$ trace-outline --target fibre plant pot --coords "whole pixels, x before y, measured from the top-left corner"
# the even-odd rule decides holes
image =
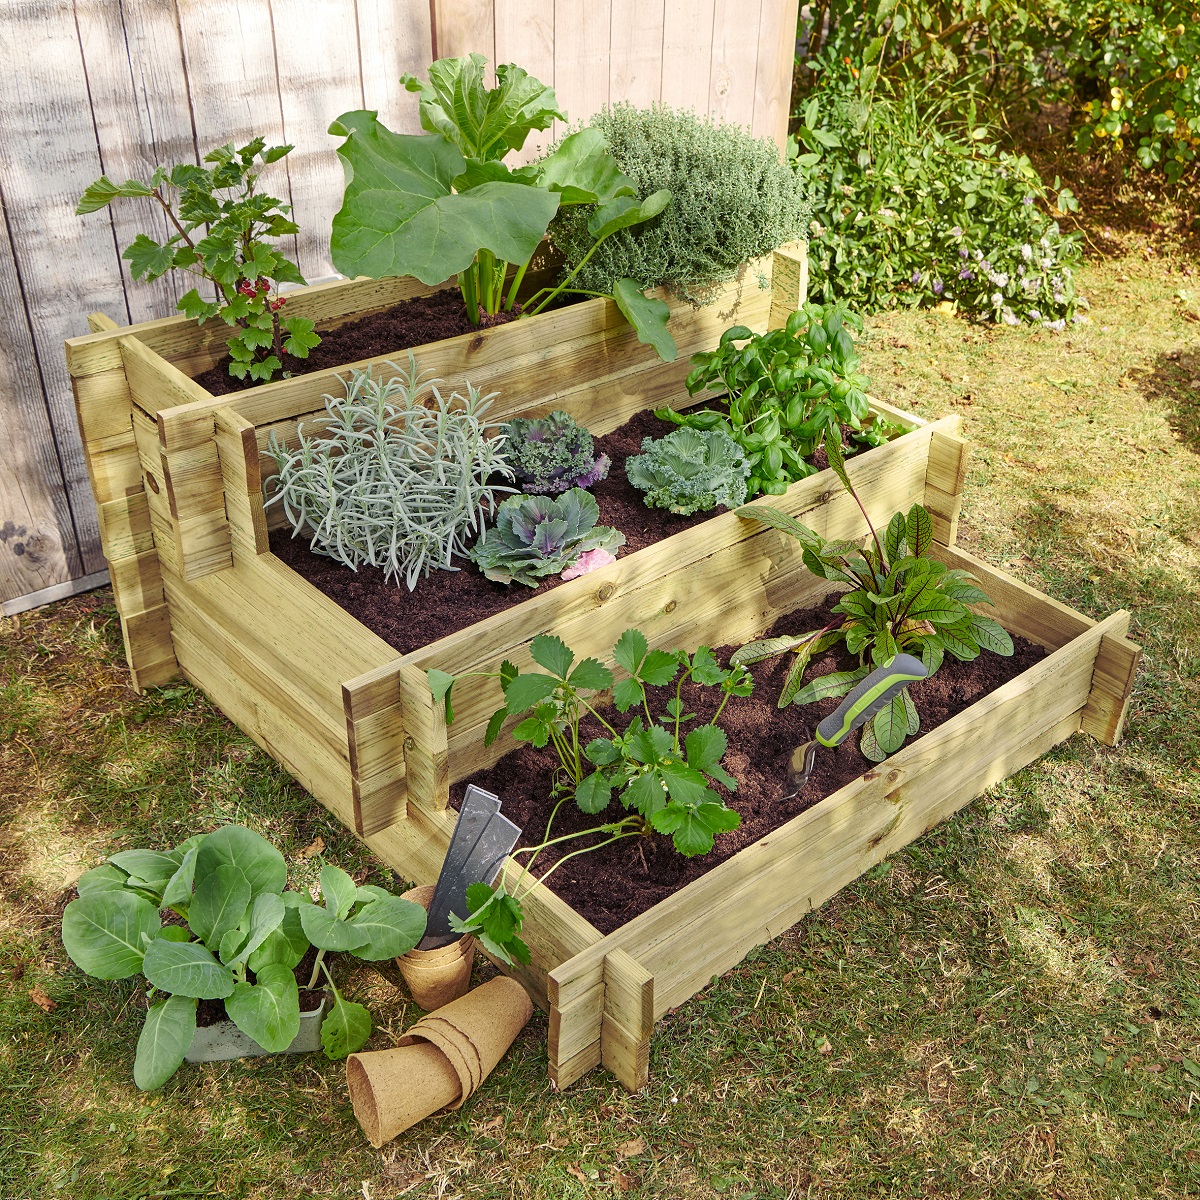
[[[395,1049],[351,1055],[347,1061],[347,1083],[356,1117],[373,1147],[378,1148],[418,1122],[440,1111],[456,1111],[478,1090],[532,1015],[532,1004],[522,986],[500,975],[417,1022],[400,1038]]]
[[[189,1063],[212,1062],[273,1054],[236,1026],[233,1021],[224,1018],[209,1026],[198,1027],[190,1047],[183,1059]],[[328,998],[323,996],[317,1009],[300,1013],[299,1031],[290,1045],[279,1053],[288,1054],[312,1053],[322,1050],[320,1030],[328,1005]]]
[[[414,948],[395,960],[415,1004],[428,1013],[458,999],[468,991],[477,940],[471,935],[465,934],[446,946],[425,950]],[[421,905],[427,912],[435,890],[434,885],[422,885],[403,893],[402,898]]]

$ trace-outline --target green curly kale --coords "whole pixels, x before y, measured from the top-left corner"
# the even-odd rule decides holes
[[[584,555],[598,550],[610,556],[625,540],[624,535],[612,527],[598,526],[599,507],[595,499],[582,488],[572,488],[558,498],[547,496],[512,496],[499,505],[495,527],[486,530],[469,554],[488,579],[507,584],[518,582],[530,587],[537,587],[542,578],[569,570]]]
[[[787,167],[770,138],[756,138],[739,125],[716,123],[693,112],[656,105],[646,110],[622,103],[591,116],[589,125],[603,132],[613,159],[642,195],[667,187],[673,195],[672,203],[655,219],[614,234],[592,251],[595,241],[588,230],[590,206],[563,206],[549,228],[551,241],[563,252],[568,270],[588,259],[575,279],[579,287],[601,292],[609,290],[619,278],[629,277],[643,287],[665,286],[691,300],[704,302],[717,285],[734,276],[744,263],[802,235],[811,217],[806,176]]]
[[[633,486],[646,493],[645,502],[648,507],[660,507],[684,515],[710,510],[720,504],[733,509],[745,503],[750,463],[740,446],[722,429],[698,430],[684,427],[660,439],[644,438],[641,455],[626,458],[626,476]]]

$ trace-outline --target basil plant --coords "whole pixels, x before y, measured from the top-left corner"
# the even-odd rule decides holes
[[[592,205],[587,228],[594,244],[568,276],[523,300],[521,315],[539,313],[564,291],[600,295],[571,285],[598,245],[618,231],[653,219],[670,203],[672,193],[663,189],[639,200],[633,181],[620,172],[599,129],[585,128],[565,137],[553,152],[535,163],[511,169],[501,160],[511,151],[521,149],[529,133],[565,119],[553,91],[512,63],[496,67],[496,87],[484,87],[485,57],[472,54],[433,62],[427,84],[407,73],[401,81],[419,95],[420,135],[398,135],[382,125],[375,110],[345,112],[332,123],[328,132],[346,139],[338,149],[347,176],[344,201],[331,226],[331,256],[336,269],[349,277],[410,275],[431,286],[457,275],[470,322],[479,325],[484,314],[512,311],[531,261],[561,205]],[[652,346],[665,361],[675,359],[676,345],[667,328],[668,305],[647,296],[633,279],[619,279],[609,293],[642,342]]]
[[[143,1091],[161,1087],[180,1066],[196,1032],[198,1000],[221,1000],[233,1024],[271,1053],[286,1051],[299,1032],[299,986],[294,972],[312,945],[318,949],[309,988],[323,969],[334,1001],[321,1026],[322,1043],[328,1058],[343,1058],[363,1046],[371,1033],[371,1018],[365,1007],[345,1000],[334,984],[324,961],[325,952],[350,952],[367,961],[385,960],[410,951],[425,933],[425,909],[374,886],[357,886],[347,873],[328,863],[320,870],[320,904],[307,893],[286,890],[287,868],[282,854],[261,836],[242,826],[228,825],[208,834],[194,835],[169,852],[141,849],[123,850],[77,880],[78,897],[63,911],[62,938],[69,956],[85,973],[107,981],[144,975],[150,1003],[135,1055],[134,1082]]]

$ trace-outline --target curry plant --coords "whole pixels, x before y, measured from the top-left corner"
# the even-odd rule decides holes
[[[281,315],[288,300],[277,292],[278,283],[305,283],[297,267],[268,240],[298,233],[298,226],[287,216],[291,209],[277,198],[255,191],[261,169],[285,157],[294,147],[287,145],[268,147],[260,136],[236,150],[230,143],[210,151],[204,158],[209,168],[187,163],[156,169],[149,181],[127,180],[119,185],[104,176],[87,187],[75,211],[79,215],[95,212],[119,198],[150,198],[160,206],[173,231],[162,244],[142,233],[123,251],[134,280],[154,281],[175,268],[198,276],[215,287],[217,300],[207,300],[194,287],[179,300],[177,309],[201,323],[216,316],[235,329],[228,340],[230,376],[264,382],[282,370],[285,353],[304,360],[320,340],[312,319]]]
[[[326,952],[349,952],[371,962],[407,953],[423,936],[426,914],[421,907],[374,886],[357,886],[347,873],[329,863],[320,870],[320,905],[306,892],[286,891],[287,867],[277,848],[245,827],[230,825],[190,838],[169,851],[133,849],[120,852],[76,881],[78,898],[65,907],[61,935],[70,958],[88,975],[107,980],[143,975],[148,983],[148,1008],[134,1063],[134,1084],[147,1091],[163,1085],[180,1066],[196,1032],[198,1000],[223,1000],[228,1018],[266,1050],[280,1053],[292,1043],[299,1030],[299,984],[294,972],[312,945],[319,950],[307,986],[315,987],[323,970],[333,992],[333,1005],[321,1024],[321,1038],[328,1058],[343,1058],[365,1044],[372,1028],[370,1013],[361,1005],[346,1001],[334,984],[324,961]]]
[[[513,310],[532,259],[560,205],[595,206],[586,224],[594,246],[565,278],[527,298],[520,307],[524,316],[541,311],[564,291],[601,294],[571,285],[597,246],[616,232],[648,221],[663,211],[672,197],[666,189],[638,199],[632,182],[619,171],[599,130],[589,127],[568,136],[549,157],[519,168],[508,168],[501,159],[522,147],[529,133],[565,119],[553,91],[512,63],[496,67],[496,87],[484,87],[485,57],[472,54],[433,62],[426,83],[407,73],[402,80],[408,90],[417,93],[422,135],[399,135],[384,127],[373,110],[345,112],[330,125],[330,134],[346,138],[338,150],[346,172],[345,199],[332,224],[331,251],[334,265],[347,276],[412,275],[431,285],[457,275],[470,322],[480,324],[484,316]],[[648,298],[633,280],[619,279],[610,294],[641,339],[668,361],[675,357],[675,343],[667,329],[668,305]]]
[[[750,460],[749,494],[783,494],[790,484],[816,472],[817,468],[804,460],[814,453],[826,432],[846,425],[856,441],[879,446],[897,431],[878,419],[869,422],[868,379],[862,372],[854,335],[862,331],[862,318],[842,304],[808,304],[790,315],[784,327],[759,334],[740,324],[723,332],[716,350],[692,355],[693,368],[685,381],[690,395],[708,387],[728,393],[728,413],[707,409],[680,413],[670,408],[655,410],[656,417],[696,429],[722,428],[740,444]]]
[[[544,671],[520,671],[506,660],[497,673],[470,673],[500,680],[505,702],[490,719],[484,744],[494,743],[508,717],[523,716],[511,735],[540,749],[551,745],[559,761],[553,791],[558,798],[540,844],[514,852],[531,856],[512,893],[478,883],[467,895],[470,917],[453,923],[457,931],[478,933],[489,951],[520,954],[520,886],[544,848],[599,834],[603,840],[566,854],[541,877],[540,883],[571,858],[631,836],[670,835],[677,851],[690,857],[711,851],[716,833],[737,828],[741,820],[714,789],[714,782],[733,792],[738,784],[721,766],[728,740],[718,722],[731,696],[749,696],[754,682],[745,666],[721,667],[709,647],[701,647],[695,652],[652,650],[640,630],[627,629],[613,647],[613,659],[624,675],[617,681],[613,670],[592,657],[579,660],[560,638],[541,633],[529,645],[532,658]],[[597,815],[609,807],[615,793],[629,815],[579,832],[551,837],[552,825],[563,804],[572,797],[583,812]],[[687,711],[681,690],[687,681],[719,690],[721,698],[708,722]],[[457,677],[432,669],[427,674],[435,699],[445,702],[448,720],[452,721],[451,690]],[[638,710],[621,732],[596,705],[596,696],[610,689],[618,713]],[[586,715],[599,723],[604,733],[584,743],[580,724]],[[674,683],[674,692],[657,712],[650,688],[668,688]]]
[[[968,605],[991,602],[972,575],[961,569],[949,569],[931,555],[934,531],[929,513],[919,504],[893,515],[882,537],[876,532],[846,473],[839,437],[826,434],[825,445],[831,466],[862,512],[871,534],[863,548],[851,541],[828,541],[789,515],[768,506],[746,506],[738,514],[768,524],[798,539],[803,547],[803,561],[812,574],[849,587],[832,609],[835,618],[822,628],[798,635],[769,638],[744,645],[732,656],[731,664],[749,664],[791,651],[795,656],[777,704],[780,708],[844,696],[875,667],[882,666],[902,650],[919,656],[931,676],[947,654],[964,661],[975,659],[984,648],[1005,656],[1013,654],[1012,638],[997,621],[974,612]],[[863,729],[861,748],[867,758],[880,762],[920,728],[918,715],[906,688]],[[858,668],[821,675],[804,684],[803,674],[813,656],[840,644],[861,660]]]

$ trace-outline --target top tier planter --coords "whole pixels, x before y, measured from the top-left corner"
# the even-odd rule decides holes
[[[435,881],[453,828],[448,789],[500,756],[504,739],[485,749],[482,733],[497,696],[492,681],[463,679],[455,689],[456,722],[448,731],[424,672],[495,670],[504,657],[529,667],[529,643],[540,631],[558,632],[580,656],[604,656],[625,627],[638,626],[657,647],[745,642],[829,589],[804,569],[797,542],[729,511],[402,656],[269,552],[259,452],[272,432],[293,446],[298,421],[318,418],[338,372],[321,372],[214,399],[190,378],[221,357],[221,331],[174,318],[121,330],[95,316],[92,334],[66,343],[83,438],[134,683],[144,689],[182,673],[406,878],[420,884]],[[524,901],[532,964],[518,973],[533,997],[550,1010],[550,1077],[562,1087],[602,1061],[630,1088],[645,1082],[649,1036],[656,1019],[872,864],[1080,727],[1110,742],[1119,735],[1137,650],[1124,640],[1127,613],[1097,624],[1034,592],[953,548],[966,452],[954,417],[932,423],[877,403],[906,432],[847,464],[858,494],[876,522],[919,501],[931,511],[942,560],[978,573],[1002,623],[1053,652],[1030,671],[607,937],[547,888],[538,886]],[[449,382],[499,391],[495,419],[564,409],[599,435],[646,408],[689,402],[683,383],[691,352],[711,348],[727,325],[779,326],[804,296],[805,258],[799,245],[747,265],[709,308],[672,303],[671,327],[680,357],[668,365],[639,343],[610,301],[598,300],[413,350],[421,364]],[[866,535],[861,514],[828,470],[765,499],[832,539]],[[431,290],[406,280],[331,284],[294,293],[293,308],[327,327]]]

